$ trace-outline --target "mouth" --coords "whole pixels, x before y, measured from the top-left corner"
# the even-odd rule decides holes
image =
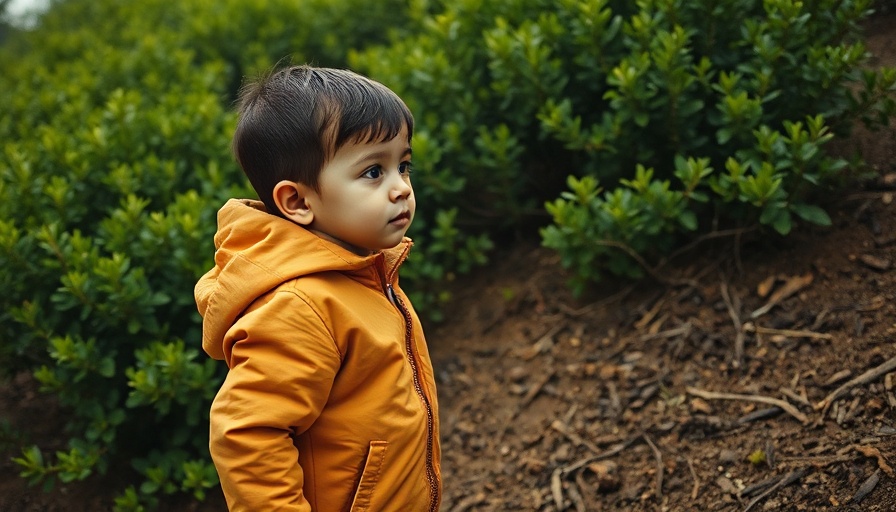
[[[403,224],[410,221],[411,215],[409,210],[406,210],[389,220],[389,224]]]

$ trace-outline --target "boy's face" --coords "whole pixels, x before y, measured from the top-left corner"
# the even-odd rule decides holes
[[[414,217],[416,203],[410,179],[411,149],[406,128],[389,141],[369,143],[348,143],[341,147],[324,166],[319,178],[319,192],[309,191],[306,197],[307,205],[313,216],[307,227],[320,236],[362,255],[396,246],[402,240]]]

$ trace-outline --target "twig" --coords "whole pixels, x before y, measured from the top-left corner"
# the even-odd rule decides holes
[[[554,471],[562,474],[568,474],[581,468],[592,462],[612,457],[623,451],[641,437],[641,433],[618,443],[611,448],[598,454],[581,459],[578,461],[562,468],[558,468]]]
[[[756,410],[737,419],[735,424],[744,424],[765,419],[776,415],[783,411],[779,406],[772,406],[774,407]]]
[[[765,491],[749,502],[743,512],[747,512],[762,500],[766,498],[766,497],[779,489],[788,485],[802,478],[809,471],[805,468],[800,468],[802,469],[795,470],[782,477],[780,481]]]
[[[620,250],[625,253],[634,260],[654,279],[660,283],[673,286],[680,286],[685,285],[697,288],[698,284],[694,279],[676,279],[667,277],[663,275],[657,270],[659,267],[651,267],[644,258],[639,255],[636,251],[626,244],[615,240],[601,239],[603,240],[592,240],[591,243],[598,246],[615,248]]]
[[[743,329],[748,332],[754,332],[758,334],[779,335],[790,338],[802,338],[821,339],[828,340],[833,339],[833,335],[826,333],[822,333],[806,330],[798,330],[780,329],[768,328],[754,325],[753,323],[746,323]]]
[[[645,329],[656,317],[666,301],[661,294],[655,299],[654,305],[634,324],[635,328],[639,330]]]
[[[815,404],[813,408],[817,411],[822,410],[822,418],[833,402],[843,394],[854,387],[872,382],[883,375],[896,369],[896,356],[890,359],[878,366],[865,372],[857,377],[852,379],[839,387],[822,400]]]
[[[679,336],[686,336],[691,332],[692,326],[690,322],[687,322],[678,327],[655,333],[642,335],[638,340],[642,342],[665,338],[671,338]]]
[[[557,510],[564,510],[563,503],[562,480],[561,478],[562,471],[559,467],[553,471],[551,479],[551,491]]]
[[[806,406],[811,407],[811,403],[803,396],[788,388],[782,387],[778,390],[789,398],[801,404]]]
[[[636,288],[634,285],[630,285],[611,296],[586,305],[578,309],[574,309],[562,303],[558,303],[558,307],[568,316],[577,317],[588,315],[603,306],[620,300],[624,298]]]
[[[740,318],[739,312],[740,306],[740,302],[739,298],[735,296],[733,302],[730,296],[727,282],[722,280],[720,287],[722,297],[727,307],[729,315],[735,327],[736,336],[735,341],[735,355],[733,364],[735,368],[741,368],[743,365],[744,351],[744,327]]]
[[[573,482],[567,487],[567,492],[571,500],[575,506],[576,512],[586,512],[586,507],[580,491],[578,487],[578,482]]]
[[[691,499],[692,501],[696,500],[699,494],[700,482],[695,470],[691,459],[687,459],[688,464],[691,475],[694,481],[691,493]]]
[[[601,450],[594,444],[580,436],[571,430],[569,428],[565,423],[560,420],[554,420],[551,424],[551,428],[562,434],[576,445],[584,446],[596,454],[600,454]]]
[[[652,441],[649,436],[645,433],[642,437],[651,449],[652,450],[656,460],[657,469],[656,486],[657,484],[656,493],[657,498],[661,503],[663,495],[662,490],[664,476],[664,471],[662,455],[658,448]]]
[[[768,301],[765,305],[753,311],[750,315],[751,319],[756,319],[769,311],[779,303],[806,287],[813,282],[814,276],[811,272],[806,274],[789,279],[781,288],[774,292]]]
[[[743,400],[757,402],[777,406],[804,424],[809,422],[808,417],[788,402],[770,397],[759,395],[750,395],[727,393],[719,393],[707,391],[691,387],[687,387],[687,393],[706,399],[739,400]]]
[[[479,505],[482,505],[486,500],[485,494],[480,492],[480,493],[465,497],[455,505],[451,510],[451,512],[465,512]]]
[[[854,449],[867,457],[875,458],[877,461],[879,469],[883,471],[891,477],[896,476],[893,468],[888,463],[880,450],[872,446],[856,445]]]
[[[519,414],[532,402],[554,375],[554,372],[550,371],[540,377],[527,392],[525,396],[521,400],[516,410],[511,419],[513,419]]]
[[[734,236],[738,246],[740,238],[743,234],[749,233],[758,229],[758,225],[748,227],[723,230],[716,230],[696,238],[690,243],[674,251],[666,258],[655,267],[657,271],[678,256],[693,249],[698,245],[708,240]]]
[[[853,461],[856,457],[844,454],[840,454],[836,455],[804,456],[781,457],[780,462],[789,465],[801,465],[799,466],[810,465],[818,468],[822,468],[837,463]]]
[[[782,477],[781,475],[774,475],[759,482],[750,485],[739,491],[738,496],[741,498],[748,498],[759,493],[780,481]]]

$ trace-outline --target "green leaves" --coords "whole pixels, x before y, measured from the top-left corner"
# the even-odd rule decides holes
[[[676,233],[698,232],[710,214],[714,222],[746,226],[757,222],[784,236],[800,221],[825,226],[832,222],[822,207],[813,203],[816,191],[831,184],[847,167],[847,161],[826,155],[823,147],[834,137],[828,119],[842,126],[861,113],[860,101],[883,121],[894,112],[891,97],[896,75],[886,69],[865,78],[865,89],[849,102],[851,83],[862,60],[862,46],[849,40],[868,5],[822,2],[811,10],[825,9],[822,21],[803,3],[789,0],[731,1],[710,11],[680,2],[637,2],[637,11],[624,20],[621,44],[602,46],[600,56],[607,73],[601,105],[569,88],[561,98],[550,98],[538,114],[543,132],[557,139],[583,163],[575,171],[619,186],[597,195],[591,181],[571,178],[559,199],[545,203],[554,225],[541,229],[543,244],[560,252],[562,263],[574,271],[574,289],[578,291],[607,272],[630,276],[638,275],[638,266],[661,256],[676,243]],[[572,83],[581,90],[593,89],[593,83]]]

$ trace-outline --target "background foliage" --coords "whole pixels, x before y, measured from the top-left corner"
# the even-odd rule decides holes
[[[894,70],[865,71],[859,24],[871,7],[870,0],[639,0],[469,0],[437,1],[283,0],[162,2],[158,0],[60,0],[27,32],[1,22],[0,129],[0,323],[0,373],[28,371],[71,412],[62,447],[26,446],[16,460],[33,482],[73,481],[128,465],[141,475],[138,485],[122,490],[115,506],[121,511],[152,507],[163,493],[187,492],[199,499],[218,482],[207,455],[207,409],[224,369],[199,353],[199,320],[192,297],[193,283],[211,265],[215,210],[229,197],[252,195],[227,149],[235,120],[231,105],[243,77],[263,71],[282,60],[353,68],[381,80],[403,96],[417,117],[415,190],[422,208],[412,234],[419,244],[402,275],[420,307],[436,318],[444,281],[485,262],[495,242],[540,230],[545,245],[557,249],[579,290],[607,273],[639,277],[642,265],[691,237],[722,227],[745,228],[759,224],[785,235],[797,221],[828,223],[818,193],[835,190],[856,167],[828,155],[823,147],[832,137],[844,135],[855,119],[884,124],[893,112]]]
[[[632,253],[649,262],[694,235],[722,227],[744,227],[759,223],[785,235],[797,219],[824,224],[829,220],[812,198],[820,187],[836,186],[847,162],[830,158],[822,149],[835,132],[844,136],[858,115],[873,123],[885,123],[893,111],[894,71],[862,72],[866,56],[858,24],[870,13],[871,0],[703,0],[560,0],[447,1],[443,11],[422,21],[420,33],[388,45],[352,53],[350,63],[395,87],[422,119],[415,145],[415,161],[428,170],[424,204],[444,210],[461,236],[447,243],[436,229],[426,234],[445,247],[444,267],[477,260],[499,227],[525,231],[546,223],[541,206],[548,200],[546,212],[554,222],[541,230],[544,244],[557,250],[574,275],[572,284],[578,291],[608,273],[637,277],[644,272]]]

